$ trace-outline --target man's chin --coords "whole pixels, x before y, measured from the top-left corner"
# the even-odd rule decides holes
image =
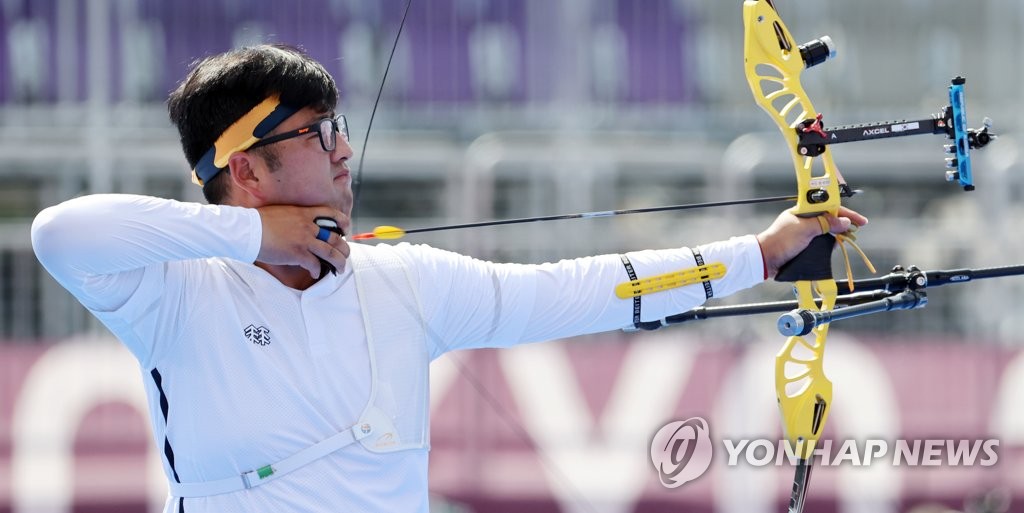
[[[346,197],[346,198],[333,202],[331,206],[345,214],[346,216],[351,217],[352,213],[353,206],[353,202],[351,197]]]

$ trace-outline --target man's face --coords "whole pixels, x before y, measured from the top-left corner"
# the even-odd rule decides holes
[[[319,133],[311,133],[277,142],[265,147],[276,155],[279,164],[277,168],[263,175],[268,181],[263,190],[267,204],[284,204],[300,206],[330,206],[350,216],[353,202],[350,171],[346,162],[353,156],[352,148],[342,134],[336,134],[337,143],[334,151],[325,151],[321,145]],[[308,126],[320,120],[334,116],[334,112],[317,112],[307,107],[291,116],[268,135],[274,135]],[[265,165],[267,160],[259,159]]]

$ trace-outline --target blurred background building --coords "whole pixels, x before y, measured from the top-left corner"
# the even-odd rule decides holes
[[[181,0],[0,0],[0,512],[141,511],[159,507],[165,492],[144,418],[134,364],[94,319],[39,266],[30,249],[29,224],[40,209],[82,194],[117,192],[201,201],[166,115],[164,99],[196,58],[251,43],[283,42],[303,47],[338,79],[357,156],[363,148],[371,107],[403,12],[402,0]],[[743,74],[741,1],[627,0],[414,0],[366,149],[355,222],[361,232],[383,223],[410,228],[469,221],[784,194],[793,190],[792,163],[777,129],[754,104]],[[717,464],[703,479],[672,491],[662,489],[646,456],[648,438],[669,418],[707,417],[719,436],[778,435],[778,421],[771,390],[771,356],[781,341],[772,316],[701,323],[642,335],[613,334],[498,353],[483,351],[438,362],[435,373],[433,480],[439,511],[777,511],[788,496],[790,469],[741,469]],[[1010,0],[864,0],[856,2],[776,0],[783,18],[800,42],[828,34],[838,44],[839,58],[805,73],[804,85],[828,125],[930,116],[946,104],[949,79],[966,76],[971,126],[991,115],[1001,139],[975,157],[976,191],[966,194],[944,180],[942,138],[925,136],[836,147],[836,160],[850,184],[866,193],[847,202],[873,220],[857,240],[882,272],[896,264],[950,269],[1024,263],[1024,242],[1017,236],[1022,184],[1018,113],[1024,112],[1024,4]],[[864,318],[835,325],[828,366],[837,387],[833,437],[1001,438],[1003,459],[993,468],[826,468],[815,474],[810,511],[1024,511],[1024,414],[1015,411],[1024,392],[1023,316],[1019,312],[1024,277],[935,289],[925,310]],[[631,249],[695,244],[761,230],[780,209],[778,205],[437,233],[412,239],[490,260],[534,262]],[[728,300],[785,299],[787,287],[769,283]]]

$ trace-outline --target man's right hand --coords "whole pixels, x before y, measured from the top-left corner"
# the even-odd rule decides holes
[[[262,241],[257,260],[266,264],[299,266],[307,270],[315,280],[321,273],[320,259],[327,261],[340,271],[344,269],[345,263],[350,253],[348,243],[338,234],[332,232],[326,242],[316,239],[320,229],[315,222],[316,217],[327,217],[335,220],[344,233],[348,233],[350,229],[350,219],[340,211],[327,207],[304,207],[281,205],[272,205],[258,208],[262,223]]]

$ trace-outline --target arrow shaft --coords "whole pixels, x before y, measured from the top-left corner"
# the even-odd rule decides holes
[[[795,201],[797,197],[791,195],[787,196],[780,196],[723,201],[641,208],[553,215],[467,223],[412,229],[406,230],[405,234],[422,233],[472,228],[551,221],[569,219],[609,217],[634,214],[698,209],[739,205],[791,201]]]

